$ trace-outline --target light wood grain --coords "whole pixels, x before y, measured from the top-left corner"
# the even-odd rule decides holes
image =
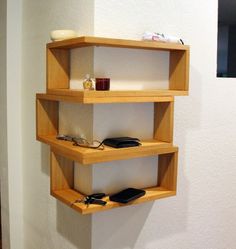
[[[174,102],[164,102],[160,103],[155,103],[154,106],[154,139],[165,142],[172,143],[173,141],[173,136],[174,116]]]
[[[58,130],[58,102],[50,101],[36,98],[36,131],[37,137],[41,136],[42,135],[56,135]]]
[[[69,88],[70,70],[70,52],[69,50],[59,49],[47,49],[47,92],[49,90],[48,89],[59,88]]]
[[[158,186],[169,189],[169,190],[176,191],[177,179],[177,169],[178,155],[178,151],[176,151],[176,152],[168,154],[164,154],[159,156],[158,165]]]
[[[111,47],[128,48],[154,50],[160,50],[170,52],[169,79],[169,89],[172,90],[188,92],[189,64],[189,46],[184,45],[180,44],[149,41],[130,40],[122,39],[118,39],[98,37],[89,37],[85,36],[71,39],[54,42],[47,44],[47,89],[60,89],[64,88],[67,89],[69,88],[70,70],[70,49],[82,47],[93,46],[100,46]],[[181,94],[177,92],[170,94],[173,95],[186,95],[186,93]],[[100,99],[101,103],[106,103],[107,98],[104,98],[104,100]],[[117,98],[112,100],[115,102],[120,101]],[[89,98],[87,104],[92,100]],[[146,100],[141,101],[145,102]]]
[[[172,144],[155,140],[141,141],[142,145],[137,147],[122,148],[118,149],[107,146],[106,145],[104,150],[100,150],[85,148],[77,146],[73,146],[71,142],[65,141],[57,140],[55,136],[39,136],[38,140],[47,144],[51,146],[53,151],[58,154],[68,158],[76,161],[82,164],[91,164],[95,163],[112,161],[117,160],[121,160],[135,158],[150,156],[153,156],[161,154],[169,153],[177,151],[177,147],[173,147]]]
[[[55,101],[64,101],[69,102],[89,104],[110,103],[127,103],[150,102],[168,102],[174,100],[172,96],[164,96],[164,94],[158,97],[158,91],[110,91],[104,94],[96,91],[91,91],[90,93],[86,93],[89,91],[80,91],[60,90],[56,91],[52,90],[49,90],[50,94],[37,94],[37,99],[43,99]],[[59,95],[54,93],[61,93]]]
[[[154,187],[150,188],[145,188],[146,193],[145,195],[127,204],[123,204],[110,201],[108,197],[105,197],[103,200],[107,201],[107,205],[103,206],[93,204],[88,206],[82,203],[78,203],[74,204],[75,200],[79,199],[83,196],[82,194],[72,189],[63,190],[59,191],[53,191],[52,194],[55,197],[82,214],[89,214],[101,211],[103,211],[115,208],[128,206],[130,205],[134,205],[150,201],[153,201],[162,198],[173,196],[177,193],[176,192],[160,187]]]
[[[90,91],[66,89],[50,89],[47,94],[63,96],[80,97],[85,99],[85,102],[89,102],[87,101],[95,99],[94,102],[98,98],[106,98],[108,99],[113,97],[114,98],[118,98],[118,102],[123,100],[121,99],[124,97],[132,98],[132,101],[135,101],[135,98],[142,97],[162,97],[179,96],[183,96],[188,95],[188,92],[186,91],[162,89],[144,90],[136,91],[138,90],[129,90],[119,91],[115,90],[105,91]],[[121,100],[119,100],[120,97]]]
[[[172,90],[177,90],[188,91],[189,87],[189,50],[185,50],[187,51],[171,51],[170,56],[169,76],[169,89]]]
[[[70,160],[55,153],[51,151],[51,178],[50,176],[51,182],[51,191],[69,189],[74,187],[74,166],[73,161]]]
[[[181,96],[188,95],[189,81],[189,46],[179,44],[118,39],[86,36],[51,43],[47,44],[47,94],[37,94],[36,122],[37,138],[40,141],[50,145],[51,153],[51,194],[55,197],[74,209],[83,214],[88,214],[124,206],[137,204],[162,198],[176,195],[177,174],[178,148],[173,146],[173,134],[174,96]],[[169,89],[161,89],[134,91],[95,91],[73,90],[69,89],[70,71],[70,50],[76,48],[89,46],[98,46],[154,50],[166,51],[170,53],[169,71]],[[137,147],[117,149],[106,146],[104,150],[97,150],[73,146],[71,142],[58,140],[56,138],[58,131],[59,107],[59,101],[77,102],[85,104],[145,102],[154,102],[154,131],[152,140],[141,141],[142,145]],[[81,203],[73,203],[78,199],[83,198],[82,194],[74,190],[74,160],[85,165],[104,162],[151,156],[158,156],[159,157],[158,164],[158,169],[157,186],[150,188],[146,188],[146,195],[126,205],[109,201],[108,197],[104,198],[108,202],[106,206],[92,205],[87,206]]]
[[[172,43],[167,43],[155,41],[155,42],[151,41],[133,40],[121,39],[109,38],[99,37],[85,36],[81,36],[83,37],[79,37],[71,39],[54,42],[48,43],[47,46],[48,48],[52,48],[69,49],[90,46],[100,46],[113,47],[128,48],[141,49],[162,50],[187,50],[189,46],[180,44]]]

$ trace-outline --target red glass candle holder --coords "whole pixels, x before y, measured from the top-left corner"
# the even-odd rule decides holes
[[[110,78],[96,78],[96,90],[101,91],[105,91],[110,89]]]

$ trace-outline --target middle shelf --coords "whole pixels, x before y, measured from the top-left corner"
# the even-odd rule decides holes
[[[47,92],[50,94],[37,94],[37,98],[40,99],[55,101],[61,101],[79,103],[88,104],[111,103],[131,103],[154,102],[167,102],[174,101],[174,96],[183,95],[187,95],[187,91],[169,90],[162,89],[160,90],[143,90],[137,91],[139,90],[113,91],[96,91],[64,89],[54,89]]]
[[[82,164],[91,164],[110,161],[127,159],[143,157],[152,156],[169,153],[176,152],[179,148],[175,147],[170,143],[153,140],[141,141],[142,145],[136,147],[122,148],[118,149],[107,146],[106,145],[104,150],[100,150],[75,146],[70,142],[56,139],[55,135],[47,135],[43,136],[38,136],[37,138],[38,140],[47,144],[51,146],[52,151],[65,157],[78,162]]]
[[[106,146],[104,150],[98,150],[87,148],[74,146],[71,142],[59,140],[55,137],[60,133],[59,121],[60,117],[59,118],[60,101],[77,101],[73,99],[65,99],[60,96],[56,96],[44,94],[37,94],[36,105],[36,112],[37,120],[36,124],[37,140],[45,143],[51,146],[52,150],[56,153],[82,164],[89,164],[134,158],[144,157],[176,152],[178,148],[173,146],[173,113],[174,105],[172,96],[161,97],[157,98],[154,104],[153,131],[153,138],[141,141],[142,146],[118,149]],[[78,137],[81,134],[77,134]],[[129,136],[127,134],[123,136]]]

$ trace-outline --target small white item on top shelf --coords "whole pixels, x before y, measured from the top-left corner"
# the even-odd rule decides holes
[[[173,43],[177,43],[184,44],[183,40],[177,37],[169,35],[167,35],[155,32],[145,32],[142,37],[143,40],[152,41],[168,42]]]
[[[53,30],[52,32],[51,30],[50,37],[52,41],[57,41],[67,39],[74,38],[78,36],[77,32],[76,32],[73,30]]]

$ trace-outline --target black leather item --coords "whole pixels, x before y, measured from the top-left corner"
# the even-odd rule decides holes
[[[141,197],[142,196],[146,194],[145,190],[132,188],[128,188],[124,190],[123,190],[120,192],[109,197],[110,200],[116,202],[123,203],[127,203]]]
[[[140,140],[138,138],[126,137],[118,137],[116,138],[108,138],[103,141],[104,144],[108,146],[115,147],[113,148],[118,148],[133,147],[141,145]]]

